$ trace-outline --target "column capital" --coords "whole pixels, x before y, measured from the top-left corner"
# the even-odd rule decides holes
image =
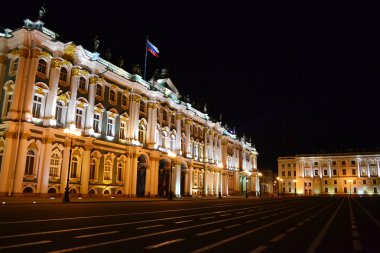
[[[57,58],[56,58],[52,60],[51,63],[51,67],[54,68],[61,68],[63,64],[63,61],[61,59]]]
[[[20,57],[25,58],[29,56],[29,50],[26,48],[14,48],[16,49],[12,49],[10,53],[13,55]]]

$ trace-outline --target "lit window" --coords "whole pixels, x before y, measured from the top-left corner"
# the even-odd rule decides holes
[[[86,79],[84,77],[80,77],[79,82],[79,89],[84,90],[86,89]]]
[[[116,94],[114,90],[110,90],[109,99],[111,102],[116,102]]]
[[[97,113],[95,113],[94,116],[93,124],[93,128],[95,133],[100,133],[100,123],[101,115]]]
[[[103,88],[101,84],[97,84],[96,93],[97,96],[101,97],[102,96],[102,92]]]
[[[67,74],[68,76],[67,69],[65,68],[61,68],[60,75],[60,81],[65,82],[67,82]]]
[[[166,110],[164,110],[163,113],[163,121],[167,121],[168,117],[168,114]]]
[[[121,121],[120,124],[119,134],[119,138],[124,140],[125,138],[126,140],[126,129],[127,125],[125,121]]]
[[[123,95],[122,98],[122,106],[124,107],[128,107],[128,99],[126,95]]]
[[[104,173],[103,180],[111,180],[111,163],[108,159],[105,163],[104,168]]]
[[[70,177],[73,178],[77,178],[78,166],[78,159],[75,155],[72,159],[71,164],[71,166],[70,171],[71,169]]]
[[[107,136],[109,136],[113,137],[114,135],[114,119],[112,118],[108,118],[107,121]]]
[[[78,109],[77,107],[76,112],[76,118],[75,120],[76,124],[76,128],[81,129],[82,129],[83,112],[83,110],[82,109]]]
[[[13,74],[17,71],[19,62],[19,58],[16,58],[13,62],[11,67],[11,71],[9,71]]]
[[[123,167],[121,162],[118,163],[117,172],[117,179],[118,181],[122,181],[123,180],[122,169]]]
[[[38,64],[38,68],[37,70],[39,73],[46,74],[47,68],[47,62],[45,60],[41,59],[40,59]]]
[[[145,113],[145,104],[142,100],[140,103],[140,112]]]
[[[30,149],[27,153],[25,168],[25,175],[32,175],[34,174],[34,170],[35,156],[36,156],[35,151],[31,150]]]
[[[51,158],[50,165],[50,167],[49,176],[56,177],[59,175],[60,163],[60,159],[58,155],[59,154],[54,153]]]
[[[138,137],[140,143],[143,144],[145,143],[145,126],[141,124],[140,124],[139,128],[139,132]]]
[[[96,161],[93,157],[93,159],[91,159],[90,166],[90,172],[89,179],[95,180],[93,179],[95,179],[96,167]]]
[[[42,107],[43,99],[41,96],[35,95],[34,95],[32,111],[32,114],[34,118],[40,118],[42,117],[41,112]]]

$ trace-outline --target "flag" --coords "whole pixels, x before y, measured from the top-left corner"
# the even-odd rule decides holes
[[[159,51],[157,47],[152,44],[148,39],[147,42],[147,50],[155,56],[155,57],[159,57]]]

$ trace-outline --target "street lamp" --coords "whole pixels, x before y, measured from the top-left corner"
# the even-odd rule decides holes
[[[173,160],[176,156],[176,154],[174,152],[170,151],[168,151],[168,156],[171,158],[170,169],[169,186],[169,200],[173,200],[172,185],[172,172],[173,164]]]
[[[354,180],[347,180],[349,183],[349,196],[351,199],[351,185],[353,181]]]
[[[68,170],[67,177],[66,185],[64,194],[63,203],[68,203],[70,202],[69,195],[69,186],[70,178],[71,162],[72,144],[75,137],[81,136],[81,132],[75,128],[76,127],[72,125],[70,128],[65,128],[64,131],[65,135],[66,133],[66,137],[70,138],[70,142],[69,161],[69,166]]]
[[[294,187],[295,187],[294,191],[294,195],[297,196],[296,188],[296,184],[298,181],[299,180],[296,179],[292,180],[294,183]]]
[[[258,172],[259,182],[259,196],[261,197],[262,196],[261,193],[261,178],[263,174],[260,172]]]
[[[222,172],[223,167],[223,163],[221,162],[219,162],[217,166],[220,170],[219,190],[218,197],[219,198],[221,199],[222,197],[221,187],[222,181],[222,174],[223,170]]]
[[[276,177],[276,179],[278,182],[278,195],[281,196],[281,193],[280,195],[282,184],[280,183],[284,180],[282,178],[278,177]]]

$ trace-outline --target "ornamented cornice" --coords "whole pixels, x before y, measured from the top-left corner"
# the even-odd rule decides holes
[[[53,59],[51,62],[51,67],[54,68],[61,68],[63,64],[63,61],[60,59]]]
[[[185,116],[182,114],[181,113],[177,113],[175,118],[176,120],[180,120],[184,119]]]
[[[191,125],[193,121],[190,119],[186,119],[185,122],[186,125]]]
[[[67,60],[71,62],[73,62],[75,55],[76,49],[76,45],[72,43],[68,45],[67,45],[64,50],[64,53],[62,57]]]
[[[72,76],[79,76],[80,74],[80,69],[78,68],[73,68],[72,71]]]
[[[14,48],[16,49],[12,49],[10,53],[13,55],[20,57],[21,57],[25,58],[29,56],[29,50],[25,48]]]
[[[133,94],[132,96],[132,100],[135,102],[140,102],[141,98],[139,95]]]

